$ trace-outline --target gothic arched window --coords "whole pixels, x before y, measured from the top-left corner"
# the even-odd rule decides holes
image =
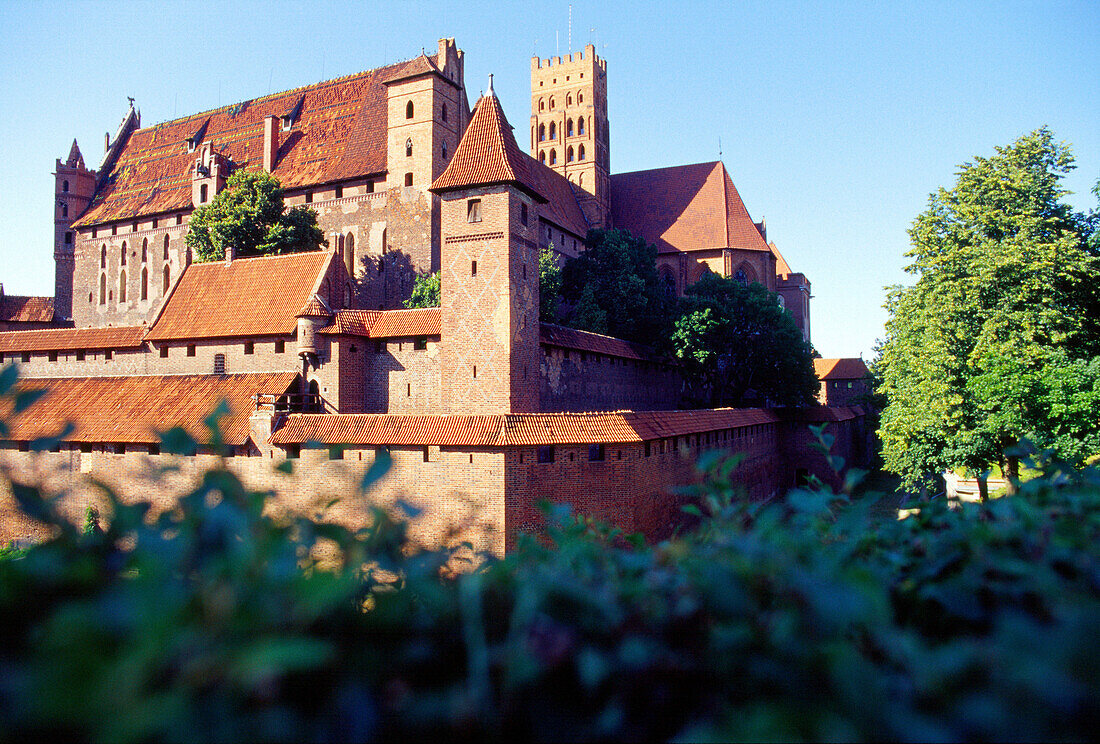
[[[553,97],[552,96],[549,100],[549,108],[550,110],[554,110],[555,106],[555,101]]]
[[[540,124],[538,128],[538,141],[545,141],[546,137],[546,131],[545,124]]]
[[[163,269],[163,287],[162,294],[167,294],[170,286],[170,267],[166,264]]]
[[[583,144],[578,147],[578,160],[585,160],[585,149]]]
[[[68,206],[67,204],[63,204],[62,203],[61,208],[62,217],[67,218],[68,216]]]
[[[742,285],[746,285],[748,283],[748,279],[746,274],[743,268],[739,268],[733,277],[735,281]]]
[[[546,155],[545,151],[540,151],[539,156],[540,163],[546,164]]]
[[[571,94],[567,94],[566,105],[568,106],[572,106],[573,104],[573,99]]]
[[[444,102],[441,107],[441,120],[445,123],[448,119],[448,111],[446,103]]]
[[[572,146],[568,146],[566,157],[567,162],[573,162],[574,158],[574,151]]]
[[[672,271],[667,266],[663,266],[660,272],[660,278],[665,294],[669,297],[676,297],[676,281]]]
[[[355,277],[355,268],[354,235],[349,232],[344,240],[344,255],[345,267],[349,276]]]
[[[64,192],[68,192],[69,190],[69,182],[66,180],[64,180],[62,186],[62,191]]]
[[[549,130],[549,136],[550,140],[556,140],[556,123],[551,122]]]
[[[540,98],[538,104],[538,110],[541,112],[545,110],[545,103],[544,99]]]
[[[447,143],[444,141],[441,145],[441,157],[445,160],[448,155]]]
[[[101,247],[101,268],[106,268],[106,246],[104,243]]]
[[[411,100],[407,103],[406,110],[406,119],[410,119],[414,118],[414,105]]]
[[[120,272],[119,285],[119,302],[126,302],[127,276],[125,271]]]
[[[127,250],[127,246],[126,242],[123,242],[121,248],[120,257],[121,255],[120,265],[125,266],[127,262],[127,258],[126,256]]]
[[[577,99],[578,104],[579,104],[583,103],[584,99],[583,92],[578,92]]]
[[[106,275],[102,272],[100,277],[99,300],[99,304],[106,304]]]
[[[169,258],[169,236],[165,233],[163,244],[163,260],[168,262]]]
[[[141,282],[140,299],[144,301],[148,299],[148,271],[147,267],[142,267]]]
[[[413,153],[413,144],[411,138],[406,139],[405,147],[406,157],[411,157]]]
[[[143,239],[142,248],[141,259],[142,263],[146,263],[148,259],[147,255],[148,249],[148,238]]]
[[[550,159],[549,161],[550,165],[556,165],[557,161],[556,149],[551,149],[550,154]]]
[[[566,131],[566,136],[574,136],[574,123],[571,118],[567,120]]]
[[[578,135],[585,135],[585,122],[584,117],[580,117],[577,121],[578,131]]]

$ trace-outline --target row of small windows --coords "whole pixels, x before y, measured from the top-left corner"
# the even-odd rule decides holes
[[[106,273],[101,273],[99,285],[99,304],[104,305],[113,300],[114,293],[108,291]],[[149,269],[143,266],[141,270],[140,289],[140,300],[147,300],[149,295]],[[127,288],[128,284],[126,271],[122,270],[119,275],[118,294],[118,302],[127,302]],[[162,272],[162,294],[166,296],[171,284],[171,266],[165,265]],[[92,297],[89,293],[89,303],[93,302]]]
[[[102,230],[107,230],[106,226],[101,228],[97,226],[92,228],[92,237],[97,238]],[[183,213],[177,213],[174,218],[174,225],[183,225]],[[160,219],[153,217],[150,225],[152,229],[156,229],[160,224]],[[110,231],[112,236],[118,234],[118,224],[111,224]],[[136,219],[131,226],[131,231],[136,233],[139,229],[139,223]]]
[[[586,159],[586,153],[584,145],[580,145],[575,152],[573,147],[569,146],[566,151],[566,162],[582,161]],[[552,148],[549,152],[549,161],[547,158],[547,154],[545,150],[540,150],[539,155],[540,162],[544,164],[555,165],[558,163],[558,157],[556,149]]]
[[[407,138],[405,145],[405,153],[406,157],[412,157],[413,153],[413,143],[411,138]],[[441,155],[443,159],[446,159],[448,155],[448,150],[447,143],[443,142],[441,145]],[[411,185],[410,183],[405,185]]]
[[[406,105],[405,114],[405,119],[413,119],[415,115],[415,109],[413,101],[409,100]],[[445,102],[441,104],[440,116],[441,120],[445,122],[448,121],[448,108]]]
[[[585,134],[585,120],[583,117],[576,120],[576,128],[574,128],[574,120],[571,118],[567,119],[565,129],[567,137],[571,137],[575,134],[580,136]],[[547,128],[545,124],[540,124],[538,128],[538,141],[547,141]],[[550,140],[557,140],[557,131],[556,122],[550,122],[548,131]]]
[[[538,110],[541,112],[547,110],[547,102],[549,110],[553,111],[556,107],[556,98],[551,95],[548,99],[540,98],[538,102]],[[574,105],[574,98],[572,93],[566,93],[566,107]],[[583,104],[584,100],[584,95],[583,91],[579,91],[576,95],[576,101],[577,105]]]

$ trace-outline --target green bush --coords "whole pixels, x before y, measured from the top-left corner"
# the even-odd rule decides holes
[[[302,518],[282,522],[261,513],[267,494],[250,492],[225,468],[212,469],[175,510],[150,520],[148,504],[124,504],[108,490],[97,528],[85,530],[64,521],[31,485],[12,484],[21,509],[55,526],[55,536],[0,564],[0,739],[54,738],[106,740],[550,739],[1087,739],[1100,729],[1100,474],[1046,463],[1017,496],[953,508],[940,501],[907,505],[920,511],[905,520],[872,519],[872,498],[835,494],[822,487],[796,491],[769,505],[748,503],[730,482],[736,460],[704,456],[707,483],[696,492],[693,529],[656,546],[550,506],[545,539],[524,537],[506,558],[462,563],[470,547],[433,551],[415,547],[402,520],[376,510],[370,525],[357,531]],[[378,461],[364,480],[366,490],[388,465]],[[164,446],[187,447],[177,431]]]

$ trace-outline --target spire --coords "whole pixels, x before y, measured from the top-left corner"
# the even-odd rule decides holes
[[[532,170],[534,161],[520,150],[498,100],[493,92],[491,78],[489,92],[478,101],[469,123],[446,169],[431,186],[432,191],[438,193],[473,187],[502,183],[514,183],[542,203],[548,201],[536,186],[539,182]]]
[[[495,98],[495,93],[493,87],[493,78],[494,76],[491,72],[489,75],[489,83],[488,88],[487,95]]]
[[[84,162],[76,139],[74,138],[69,154],[66,160],[65,166],[84,169]]]

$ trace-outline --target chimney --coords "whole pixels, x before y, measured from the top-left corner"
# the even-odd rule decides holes
[[[273,171],[274,166],[279,147],[278,134],[279,130],[278,125],[278,118],[274,115],[267,115],[263,121],[263,134],[264,138],[263,147],[263,169],[269,173]]]
[[[236,249],[234,244],[231,243],[226,247],[224,260],[227,265],[232,263],[232,262],[236,257]]]

